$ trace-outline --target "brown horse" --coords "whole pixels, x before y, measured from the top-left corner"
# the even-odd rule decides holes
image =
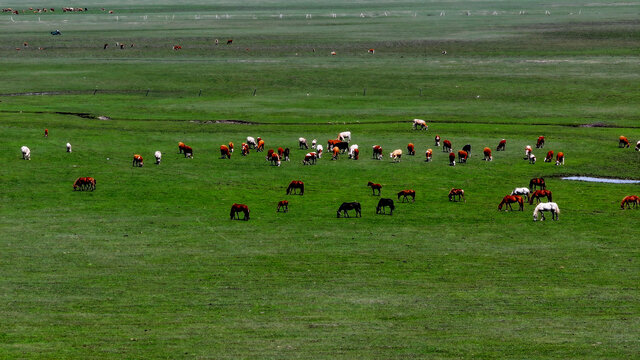
[[[401,196],[403,197],[403,198],[401,202],[404,202],[406,199],[408,202],[408,197],[410,197],[412,198],[412,202],[415,202],[415,191],[413,190],[402,190],[397,194],[398,198],[399,201]]]
[[[459,151],[458,152],[458,158],[460,163],[466,163],[468,158],[468,154],[467,151],[461,150]]]
[[[546,189],[546,185],[544,179],[542,178],[534,178],[530,180],[529,189],[532,191],[536,189],[536,187],[539,187],[541,189]]]
[[[257,148],[256,150],[257,152],[261,152],[264,151],[264,147],[265,143],[264,140],[260,139],[261,140],[258,140]]]
[[[367,186],[371,187],[372,191],[372,195],[376,195],[375,193],[376,189],[378,192],[378,196],[380,195],[382,186],[381,184],[374,183],[369,181],[367,185]]]
[[[134,167],[142,167],[143,165],[143,158],[141,155],[137,154],[135,154],[133,158],[132,165]]]
[[[549,190],[536,190],[530,195],[529,202],[530,206],[532,204],[535,198],[537,204],[538,203],[541,202],[541,197],[546,197],[548,201],[548,202],[552,202],[552,192]]]
[[[277,149],[278,155],[281,157],[279,158],[283,158],[284,154],[284,149],[282,147],[278,147]]]
[[[448,194],[449,200],[450,201],[456,202],[456,195],[458,199],[457,201],[460,201],[460,199],[464,200],[464,201],[466,204],[466,200],[464,196],[464,190],[462,189],[452,188]]]
[[[230,152],[233,153],[234,151],[234,146],[233,142],[229,142],[228,145]]]
[[[483,160],[488,161],[492,161],[492,152],[490,148],[489,147],[485,147],[483,150],[484,157]]]
[[[506,147],[506,139],[502,139],[499,143],[496,149],[496,151],[505,151]]]
[[[304,193],[304,184],[302,181],[298,181],[294,180],[289,185],[286,191],[286,195],[292,194],[292,195],[296,194],[296,190],[300,190],[299,195],[303,195]]]
[[[452,143],[448,140],[444,140],[443,143],[443,152],[451,152],[452,147]]]
[[[179,142],[178,145],[179,153],[183,153],[184,151],[185,144],[183,142]]]
[[[553,150],[549,150],[544,160],[544,162],[552,162],[554,154],[554,152]]]
[[[338,160],[339,154],[341,149],[336,146],[334,146],[332,152],[333,152],[332,159],[333,160]]]
[[[564,153],[562,152],[558,152],[557,154],[556,161],[556,165],[564,165]]]
[[[629,140],[624,136],[620,136],[619,139],[619,148],[629,148],[630,146]]]
[[[450,154],[449,152],[449,158],[450,164],[448,165],[452,166],[455,166],[455,160],[456,156],[455,153],[451,152]]]
[[[439,147],[440,145],[441,137],[438,135],[436,135],[434,139],[435,141],[435,147]]]
[[[349,202],[351,203],[343,202],[337,211],[337,218],[340,218],[340,213],[343,212],[344,216],[346,218],[350,217],[348,213],[348,210],[355,210],[356,214],[355,217],[361,217],[361,204],[357,202]]]
[[[340,144],[341,140],[335,139],[329,139],[327,143],[327,149],[331,151],[335,145],[336,146],[339,142]]]
[[[281,208],[286,214],[288,212],[288,208],[289,202],[286,200],[282,200],[278,202],[277,208],[277,212],[280,212]]]
[[[77,190],[83,191],[86,190],[92,191],[95,190],[96,186],[96,181],[94,178],[90,177],[80,177],[75,181],[73,185],[74,191]]]
[[[271,159],[272,154],[274,154],[274,149],[269,149],[266,156],[266,161],[270,161]]]
[[[382,147],[378,145],[374,145],[372,148],[373,151],[372,156],[373,159],[382,160],[383,156],[383,152]]]
[[[429,162],[432,160],[433,150],[431,149],[429,149],[425,152],[426,160],[424,161]]]
[[[413,143],[409,143],[407,146],[408,155],[412,155],[411,156],[415,155],[415,148]]]
[[[537,140],[536,144],[536,148],[543,148],[544,146],[545,141],[545,137],[544,136],[540,136]]]
[[[522,197],[515,195],[506,195],[502,200],[498,207],[498,210],[501,211],[504,204],[505,205],[506,203],[505,211],[507,211],[506,207],[507,207],[511,210],[513,210],[511,204],[514,203],[518,203],[519,205],[519,211],[523,211],[524,203]]]
[[[183,149],[184,154],[185,158],[193,158],[193,151],[191,147],[187,145],[185,145]]]
[[[271,161],[271,165],[278,166],[282,165],[281,164],[280,156],[276,153],[273,153],[271,156],[270,163]]]
[[[243,204],[238,204],[234,203],[231,208],[230,215],[230,219],[233,220],[234,218],[240,220],[239,215],[237,215],[241,212],[245,214],[243,220],[248,221],[249,219],[249,209],[247,205]]]
[[[249,153],[249,148],[248,144],[244,143],[242,143],[241,146],[241,155],[243,156],[247,156]]]
[[[229,147],[225,145],[221,145],[220,147],[221,159],[228,158],[226,159],[230,159],[231,155]]]
[[[640,197],[639,197],[635,195],[630,195],[632,196],[627,196],[622,200],[621,205],[621,209],[625,210],[625,205],[628,210],[632,207],[636,209],[638,209],[640,204]]]

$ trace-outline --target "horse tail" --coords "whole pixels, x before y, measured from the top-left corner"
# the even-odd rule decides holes
[[[556,214],[559,214],[560,212],[559,205],[558,207],[556,203],[555,208]]]

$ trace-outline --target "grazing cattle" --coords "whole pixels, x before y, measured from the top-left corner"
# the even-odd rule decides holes
[[[44,137],[47,138],[48,138],[48,133],[49,135],[48,129],[45,129],[44,132]]]
[[[333,56],[338,55],[338,53],[334,51],[332,51],[331,54]]]
[[[444,140],[443,143],[443,152],[451,152],[452,148],[452,143],[448,140]]]
[[[247,145],[248,143],[249,148],[255,149],[257,147],[257,143],[255,139],[255,138],[249,136],[246,140],[247,140]]]
[[[368,53],[371,54],[375,54],[375,49],[372,48],[368,50]]]
[[[239,215],[241,212],[245,215],[244,216],[243,220],[248,221],[249,219],[250,212],[248,206],[244,204],[238,204],[234,203],[231,208],[230,215],[230,220],[236,219],[240,220]]]
[[[264,140],[260,139],[261,140],[258,140],[256,151],[259,152],[260,152],[264,151],[264,147],[265,143]]]
[[[425,120],[419,119],[414,119],[413,122],[413,129],[416,130],[428,130],[428,125],[427,125]]]
[[[522,188],[516,188],[512,191],[511,195],[515,195],[524,197],[527,200],[529,200],[530,191],[529,189],[525,187],[520,187]]]
[[[397,149],[390,153],[390,158],[392,158],[394,162],[400,162],[402,155],[402,151],[401,149]]]
[[[426,158],[426,162],[430,162],[432,160],[433,150],[431,149],[427,149],[425,153]]]
[[[535,164],[536,160],[536,156],[535,155],[531,153],[530,155],[529,153],[529,164]]]
[[[174,45],[173,48],[173,50],[178,50],[182,49],[182,46],[178,45]]]
[[[226,159],[224,158],[230,159],[231,155],[230,150],[227,145],[221,145],[220,148],[221,159]]]
[[[372,188],[372,195],[376,195],[376,189],[378,192],[378,197],[381,193],[382,184],[377,184],[372,182],[368,182],[367,186]]]
[[[553,202],[549,202],[547,203],[541,203],[537,205],[533,213],[533,220],[537,222],[538,216],[539,213],[542,217],[542,221],[546,220],[545,219],[544,212],[549,211],[552,213],[552,219],[554,220],[558,220],[559,218],[559,214],[560,210],[557,204]]]
[[[463,150],[470,154],[471,152],[471,145],[469,144],[467,144],[463,146],[462,150]]]
[[[80,177],[74,182],[73,187],[74,191],[79,190],[79,191],[83,191],[87,190],[91,191],[95,190],[96,186],[96,181],[94,178],[90,177]]]
[[[229,142],[228,145],[230,152],[233,153],[234,151],[234,146],[233,142]]]
[[[438,135],[436,135],[435,138],[435,147],[439,147],[440,145],[441,137]]]
[[[343,141],[350,142],[351,140],[351,133],[350,131],[346,131],[338,134],[338,140]]]
[[[317,157],[319,160],[322,156],[323,150],[323,146],[318,144],[316,148]]]
[[[138,154],[134,154],[132,164],[133,167],[143,167],[143,158],[142,156]]]
[[[317,148],[317,139],[313,139],[312,142],[312,149],[316,150]]]
[[[278,147],[277,152],[280,157],[283,158],[284,154],[284,149],[282,147]]]
[[[625,210],[625,205],[627,209],[633,208],[638,209],[640,204],[640,197],[639,197],[635,195],[630,195],[632,196],[627,196],[622,200],[621,205],[621,209]]]
[[[337,218],[340,218],[341,211],[344,215],[344,217],[349,218],[348,210],[355,210],[355,217],[361,217],[361,207],[360,203],[356,202],[343,202],[337,211]]]
[[[528,144],[525,148],[525,155],[523,159],[525,160],[529,160],[529,156],[532,152],[532,147],[529,145]]]
[[[332,151],[334,146],[339,143],[341,142],[341,140],[335,139],[329,139],[327,143],[328,145],[328,150],[331,151]]]
[[[179,142],[178,145],[179,153],[183,153],[184,151],[185,144],[183,142]]]
[[[282,200],[278,202],[277,207],[277,212],[280,212],[282,208],[282,210],[285,213],[289,212],[288,211],[288,207],[289,203],[288,200]]]
[[[502,139],[499,143],[496,149],[496,151],[505,151],[506,147],[506,139]]]
[[[156,160],[155,164],[158,165],[162,162],[161,161],[162,155],[160,151],[155,151],[154,156]]]
[[[22,160],[31,160],[31,149],[25,146],[24,146],[20,148],[20,150],[22,153]]]
[[[554,152],[555,151],[551,150],[549,151],[548,151],[546,156],[544,160],[544,162],[551,162],[553,160]]]
[[[314,165],[316,164],[317,154],[315,153],[316,152],[306,153],[305,157],[302,162],[304,166],[305,165]]]
[[[619,148],[629,148],[630,146],[629,140],[624,136],[620,136],[619,139]]]
[[[272,154],[274,154],[275,151],[273,149],[269,149],[266,156],[266,161],[270,161]]]
[[[71,153],[72,151],[72,145],[69,143],[67,143],[66,146],[66,151],[67,153]]]
[[[357,148],[353,150],[353,152],[352,159],[354,160],[358,160],[359,158],[359,148],[358,150]]]
[[[185,145],[183,149],[184,153],[184,157],[187,158],[193,158],[193,150],[191,146]]]
[[[406,199],[408,203],[408,197],[410,197],[412,198],[412,202],[415,202],[415,191],[413,190],[401,190],[397,195],[399,201],[401,196],[403,197],[401,202],[405,202]]]
[[[507,211],[507,207],[511,210],[513,210],[511,204],[514,203],[518,203],[519,205],[519,211],[523,211],[524,203],[522,197],[515,195],[506,195],[502,200],[498,206],[498,210],[501,211],[504,204],[505,205],[506,203],[505,211]]]
[[[281,166],[281,162],[280,157],[277,153],[273,153],[270,159],[271,165],[277,166]]]
[[[458,150],[458,158],[460,163],[466,163],[468,158],[468,153],[465,151],[464,150],[460,150],[459,152]]]
[[[302,149],[308,149],[307,140],[305,138],[301,137],[299,139],[299,148]]]
[[[532,204],[535,199],[536,203],[540,203],[541,202],[541,198],[546,197],[549,202],[553,201],[552,198],[552,192],[549,190],[544,189],[546,190],[538,190],[534,191],[530,196],[529,201],[530,206]]]
[[[349,159],[353,159],[357,160],[357,158],[355,158],[356,154],[356,151],[359,155],[359,148],[357,144],[355,144],[351,146],[350,145],[348,155]]]
[[[460,199],[464,200],[465,204],[466,202],[466,200],[464,196],[464,190],[462,189],[452,188],[448,194],[449,200],[450,201],[456,202],[456,198],[457,196],[457,201],[460,201]]]
[[[249,145],[245,143],[242,143],[241,146],[241,155],[243,156],[247,156],[249,153]]]
[[[290,161],[290,150],[289,148],[285,148],[283,154],[283,160],[286,161]]]
[[[337,148],[339,149],[340,153],[344,153],[348,152],[349,148],[349,143],[345,142],[339,142],[335,144],[334,149]]]
[[[415,155],[415,147],[413,143],[410,143],[407,145],[407,149],[408,155],[412,156]]]
[[[530,181],[529,185],[529,189],[532,191],[536,189],[536,187],[537,187],[544,190],[545,188],[546,190],[546,185],[544,179],[542,178],[532,178]]]
[[[378,203],[376,209],[376,214],[386,214],[385,208],[388,207],[390,211],[389,215],[391,216],[395,207],[394,202],[392,199],[386,198],[381,198]]]
[[[556,161],[556,165],[564,165],[564,153],[562,152],[558,152],[557,154]]]
[[[450,166],[454,166],[456,165],[455,160],[456,158],[456,154],[452,152],[450,152],[449,155],[449,164]]]
[[[490,148],[489,147],[485,147],[483,150],[484,157],[483,160],[488,161],[492,161],[492,152]]]
[[[372,157],[373,159],[382,160],[383,156],[383,151],[381,146],[377,145],[373,145],[372,148]]]
[[[231,45],[233,43],[233,39],[228,39],[226,44],[229,45]]]
[[[338,160],[339,154],[340,154],[340,150],[337,146],[333,148],[333,153],[332,160]]]
[[[545,138],[544,136],[540,136],[537,140],[536,144],[536,148],[543,148],[545,143]]]
[[[296,190],[299,190],[299,195],[303,195],[304,193],[304,184],[302,181],[298,181],[294,180],[289,185],[286,191],[286,195],[292,194],[292,195],[296,194]]]

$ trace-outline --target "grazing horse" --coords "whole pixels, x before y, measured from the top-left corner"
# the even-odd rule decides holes
[[[520,187],[522,188],[515,188],[511,193],[511,195],[514,195],[521,196],[527,200],[528,202],[530,194],[530,190],[529,189],[525,187]]]
[[[464,190],[462,189],[452,188],[448,194],[449,200],[450,201],[456,202],[456,195],[459,202],[461,198],[466,204],[466,200],[464,196]]]
[[[401,149],[397,149],[390,153],[390,158],[392,158],[394,162],[400,162],[400,160],[402,156],[402,151]]]
[[[470,154],[471,152],[471,145],[469,144],[467,144],[463,146],[462,150],[465,151]]]
[[[49,135],[48,129],[45,129],[44,132],[44,137],[47,138],[48,138],[48,133]]]
[[[183,148],[185,158],[193,158],[193,150],[190,146],[186,145],[185,144],[184,149]]]
[[[430,162],[432,160],[433,150],[431,149],[427,149],[426,153],[425,154],[426,158],[426,162]]]
[[[136,153],[133,157],[132,166],[135,167],[143,167],[143,158],[141,155],[137,154]]]
[[[629,148],[630,146],[629,140],[624,136],[620,136],[619,139],[619,148]]]
[[[327,142],[327,147],[329,151],[333,150],[333,147],[337,144],[341,142],[341,140],[335,139],[329,139]]]
[[[283,154],[283,160],[286,161],[290,161],[290,150],[289,148],[285,148]]]
[[[271,164],[271,165],[276,166],[281,166],[281,160],[280,156],[276,153],[274,152],[271,156],[270,160]]]
[[[231,220],[236,219],[240,220],[239,215],[237,215],[241,212],[245,214],[243,220],[248,221],[249,219],[249,209],[247,205],[243,204],[238,204],[234,203],[231,208],[230,214],[230,218]]]
[[[323,146],[319,144],[316,147],[317,157],[319,160],[322,156],[323,150]]]
[[[556,161],[556,165],[564,165],[564,153],[562,152],[558,152],[557,154]]]
[[[154,156],[156,160],[155,164],[158,165],[159,165],[161,161],[162,155],[160,151],[156,151],[154,154]]]
[[[228,39],[226,44],[229,45],[231,45],[233,43],[233,39]]]
[[[545,141],[545,137],[544,136],[540,136],[537,140],[536,144],[536,148],[543,148],[544,146]]]
[[[538,216],[539,213],[542,217],[542,221],[546,220],[545,219],[544,212],[549,211],[552,213],[552,219],[554,220],[558,220],[559,218],[559,214],[560,210],[557,204],[553,202],[549,202],[547,203],[541,203],[537,205],[533,213],[533,220],[537,222]]]
[[[70,143],[66,143],[66,151],[67,153],[71,153],[72,151],[72,147]]]
[[[506,139],[502,139],[499,143],[496,149],[496,151],[505,151],[506,147]]]
[[[376,209],[376,214],[386,214],[385,207],[389,207],[390,211],[389,215],[391,216],[395,207],[394,202],[392,199],[386,198],[381,198],[378,203]]]
[[[383,156],[382,153],[383,155],[382,147],[378,145],[373,145],[372,148],[373,152],[372,153],[372,157],[373,159],[382,160]]]
[[[23,160],[30,160],[30,149],[26,146],[22,146],[21,149],[22,156]]]
[[[356,202],[345,202],[343,203],[342,203],[337,211],[337,218],[340,218],[340,213],[343,212],[344,216],[344,217],[349,218],[348,210],[355,210],[356,214],[355,213],[355,217],[361,217],[361,207],[360,203]]]
[[[299,139],[299,149],[308,149],[307,140],[305,138],[301,137]]]
[[[257,145],[257,143],[254,137],[248,136],[246,140],[249,147],[251,150],[251,148],[256,149]]]
[[[450,166],[455,166],[456,162],[455,164],[455,160],[456,156],[455,153],[451,152],[450,151],[449,156]]]
[[[466,163],[468,158],[468,153],[465,151],[464,150],[460,150],[459,152],[458,150],[458,158],[460,163]]]
[[[230,150],[227,145],[221,145],[220,147],[221,159],[228,158],[226,159],[230,159],[231,155]]]
[[[544,162],[551,162],[553,160],[554,152],[555,151],[551,150],[549,151],[548,151],[546,156],[544,160]]]
[[[451,141],[447,140],[444,140],[443,143],[443,152],[451,152],[452,146],[452,145]]]
[[[317,150],[317,139],[313,139],[312,142],[312,149]]]
[[[440,143],[441,139],[439,135],[436,135],[435,138],[435,147],[439,147],[440,145]]]
[[[635,150],[638,151],[640,151],[640,142],[639,140],[636,144]]]
[[[412,156],[415,155],[415,148],[413,143],[409,143],[407,146],[407,149],[408,155]]]
[[[378,196],[380,195],[382,186],[381,184],[374,183],[369,181],[367,185],[367,186],[371,187],[372,191],[372,195],[376,195],[375,193],[376,189],[378,192]]]
[[[531,164],[535,164],[536,162],[536,156],[532,153],[530,153],[529,156],[529,163]]]
[[[546,189],[546,185],[544,179],[545,178],[533,178],[532,180],[531,178],[529,185],[529,189],[532,191],[536,189],[536,187],[539,187],[541,189]]]
[[[349,148],[349,144],[346,142],[341,142],[343,141],[339,142],[334,145],[334,149],[337,148],[340,150],[340,153],[344,153],[348,152]]]
[[[284,149],[282,147],[278,147],[277,152],[280,157],[283,158],[284,154]]]
[[[229,142],[228,145],[230,152],[233,153],[234,151],[234,146],[233,142]]]
[[[265,143],[264,140],[260,139],[258,142],[256,150],[257,152],[261,152],[264,151],[264,147]]]
[[[340,149],[336,146],[334,147],[333,148],[333,153],[332,160],[338,160],[339,155],[340,153]]]
[[[357,160],[357,156],[359,153],[359,146],[356,144],[349,146],[348,158],[351,159]]]
[[[90,177],[80,177],[74,182],[73,187],[74,191],[78,190],[82,191],[87,190],[94,191],[96,186],[96,181],[94,178]]]
[[[266,156],[266,161],[270,161],[272,154],[274,154],[275,151],[273,149],[269,149]]]
[[[281,208],[285,214],[286,213],[288,212],[288,206],[289,204],[288,200],[282,200],[278,202],[277,207],[277,212],[280,212]]]
[[[242,143],[241,146],[241,155],[243,156],[247,156],[249,153],[249,145],[245,143]]]
[[[292,195],[296,194],[296,190],[300,190],[299,195],[303,195],[304,193],[304,184],[302,181],[298,181],[294,180],[289,185],[286,191],[287,195],[291,194]]]
[[[184,152],[184,150],[185,144],[183,142],[179,142],[178,145],[179,152],[180,154]]]
[[[485,147],[483,150],[484,157],[483,160],[488,161],[492,161],[492,152],[490,148],[489,147]]]
[[[311,152],[306,154],[305,157],[302,162],[304,166],[305,165],[315,165],[316,163],[317,156],[315,152]]]
[[[428,125],[427,125],[425,120],[419,119],[414,119],[413,122],[413,129],[416,130],[420,130],[418,129],[424,130],[428,130]]]
[[[505,205],[506,203],[505,211],[507,211],[506,207],[507,207],[511,210],[513,210],[511,204],[517,202],[519,205],[519,211],[523,211],[524,203],[522,197],[515,195],[506,195],[502,200],[498,207],[498,210],[501,211],[504,204]]]
[[[621,209],[625,210],[625,205],[628,210],[632,207],[636,209],[638,209],[640,204],[640,197],[639,197],[635,195],[630,195],[632,196],[627,196],[622,200],[621,205]]]
[[[523,159],[525,160],[529,160],[530,155],[532,152],[532,147],[529,145],[528,144],[525,148],[525,157]]]
[[[350,142],[351,140],[351,133],[350,131],[347,131],[339,133],[337,139],[341,140],[339,141],[343,141]]]
[[[548,202],[554,201],[552,199],[552,192],[549,190],[544,189],[546,190],[538,190],[534,191],[530,196],[529,201],[530,206],[532,204],[535,198],[537,204],[541,202],[541,198],[546,197]]]
[[[397,195],[399,201],[401,196],[403,197],[401,202],[405,202],[406,199],[408,203],[408,197],[410,197],[412,198],[412,202],[415,202],[415,191],[413,190],[401,190]]]

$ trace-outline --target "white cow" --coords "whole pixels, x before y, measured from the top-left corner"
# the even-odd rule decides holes
[[[73,152],[72,151],[72,147],[70,143],[67,143],[66,146],[66,151],[69,153]]]
[[[341,142],[342,141],[350,142],[351,138],[351,133],[350,131],[347,131],[339,133],[338,138]]]
[[[154,154],[156,161],[155,165],[159,165],[161,161],[162,155],[160,151],[156,151]]]
[[[313,139],[312,142],[312,149],[314,149],[315,151],[317,144],[317,139]]]
[[[247,139],[247,145],[251,148],[255,149],[257,147],[257,143],[255,139],[255,138],[248,136]]]
[[[354,156],[354,150],[359,149],[358,145],[356,144],[350,146],[348,154],[349,155],[349,159],[352,159]]]
[[[318,144],[316,150],[317,154],[317,158],[320,159],[322,156],[323,150],[323,146],[320,144]]]
[[[528,144],[525,148],[525,155],[524,160],[528,160],[529,158],[529,156],[532,152],[532,147],[529,145]]]
[[[22,146],[21,149],[22,154],[22,158],[25,160],[30,160],[30,149],[26,146]]]
[[[536,160],[536,156],[534,154],[530,153],[529,156],[529,163],[531,164],[535,164]]]
[[[390,157],[395,161],[393,162],[399,162],[401,158],[402,154],[402,150],[401,149],[397,149],[390,153]]]
[[[424,130],[428,130],[428,125],[427,125],[425,120],[419,119],[414,119],[413,122],[413,129],[415,130],[420,128],[420,129]]]

